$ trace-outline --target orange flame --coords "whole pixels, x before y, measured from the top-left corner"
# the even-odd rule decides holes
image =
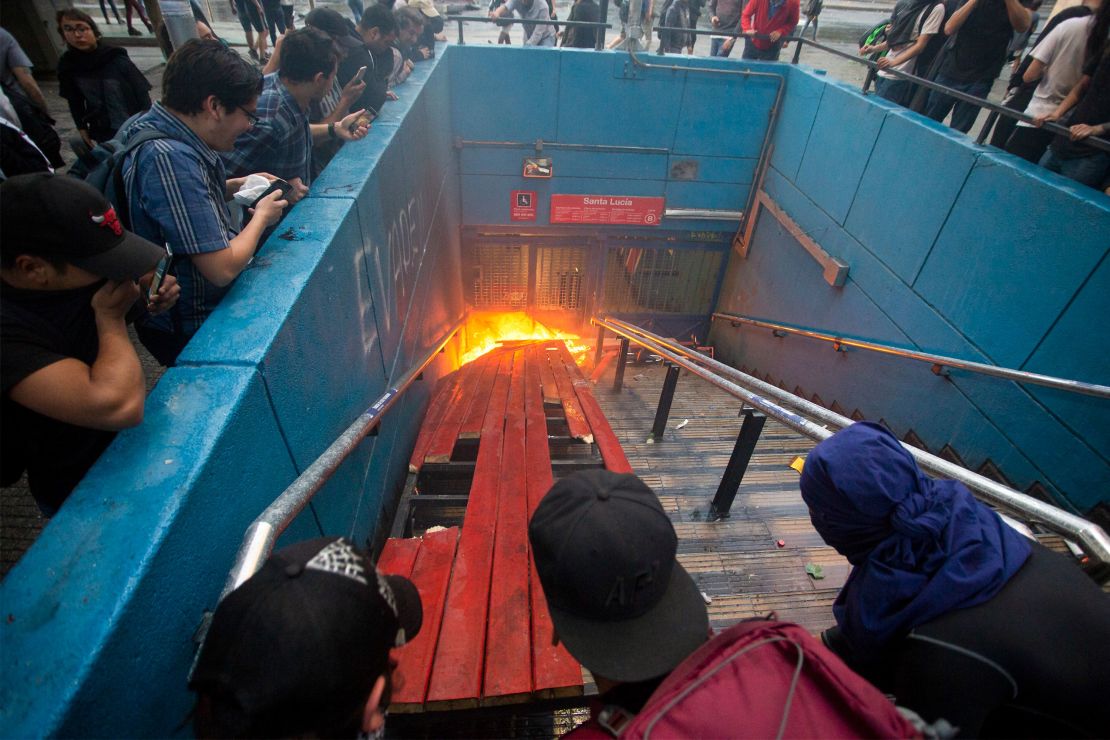
[[[497,348],[502,342],[559,339],[564,341],[577,364],[581,365],[585,359],[589,347],[583,344],[579,335],[551,329],[523,312],[496,313],[492,312],[472,313],[466,324],[465,333],[467,345],[470,349],[461,357],[461,364],[466,364]]]

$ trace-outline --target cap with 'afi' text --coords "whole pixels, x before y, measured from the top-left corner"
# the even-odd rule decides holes
[[[538,573],[557,635],[576,659],[595,674],[620,682],[643,681],[665,675],[709,638],[708,614],[697,585],[676,560],[677,539],[674,528],[651,489],[634,475],[591,470],[572,474],[556,483],[537,507],[529,526],[529,536]]]

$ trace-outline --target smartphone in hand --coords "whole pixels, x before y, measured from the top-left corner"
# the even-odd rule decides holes
[[[166,245],[166,253],[158,263],[155,268],[147,296],[147,302],[149,303],[153,301],[157,295],[173,255],[168,245]]]
[[[275,178],[270,185],[249,207],[252,208],[256,207],[260,201],[268,196],[272,193],[277,191],[281,191],[281,197],[284,198],[293,187],[290,183],[280,178]]]

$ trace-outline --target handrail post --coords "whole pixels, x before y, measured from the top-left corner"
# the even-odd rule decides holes
[[[597,341],[594,360],[594,369],[600,366],[603,350],[603,346],[605,334],[605,327],[598,324]]]
[[[740,412],[744,419],[731,455],[718,488],[711,503],[708,519],[714,521],[729,518],[731,507],[737,494],[766,421],[766,415],[754,409],[744,408]]]
[[[663,438],[680,372],[680,366],[673,364],[668,364],[666,376],[663,385],[652,430],[652,438],[657,441]]]
[[[614,378],[613,390],[618,393],[622,388],[624,375],[627,362],[627,356],[629,349],[629,339],[626,337],[621,337],[619,352]]]
[[[465,22],[461,19],[457,19],[458,27],[458,39],[457,43],[460,45],[465,45],[463,27]]]

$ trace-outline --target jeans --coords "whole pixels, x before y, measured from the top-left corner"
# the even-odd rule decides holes
[[[971,129],[979,112],[979,106],[956,99],[934,90],[930,92],[924,114],[935,121],[942,121],[952,111],[951,127],[965,133]],[[937,75],[935,82],[963,93],[985,99],[990,91],[994,79],[963,82],[954,80],[942,75]]]
[[[1110,153],[1098,151],[1086,156],[1071,158],[1062,158],[1050,147],[1039,162],[1040,166],[1091,187],[1101,189],[1110,177]]]
[[[725,49],[722,48],[726,39],[720,38],[713,38],[711,41],[711,56],[716,57],[728,57],[732,50],[732,46]]]
[[[782,42],[775,43],[768,49],[761,49],[757,48],[751,39],[745,39],[745,44],[742,59],[749,60],[778,61],[782,47]]]
[[[904,106],[908,103],[913,91],[912,83],[906,80],[898,79],[891,79],[878,76],[875,79],[875,93],[879,96],[896,104]]]

